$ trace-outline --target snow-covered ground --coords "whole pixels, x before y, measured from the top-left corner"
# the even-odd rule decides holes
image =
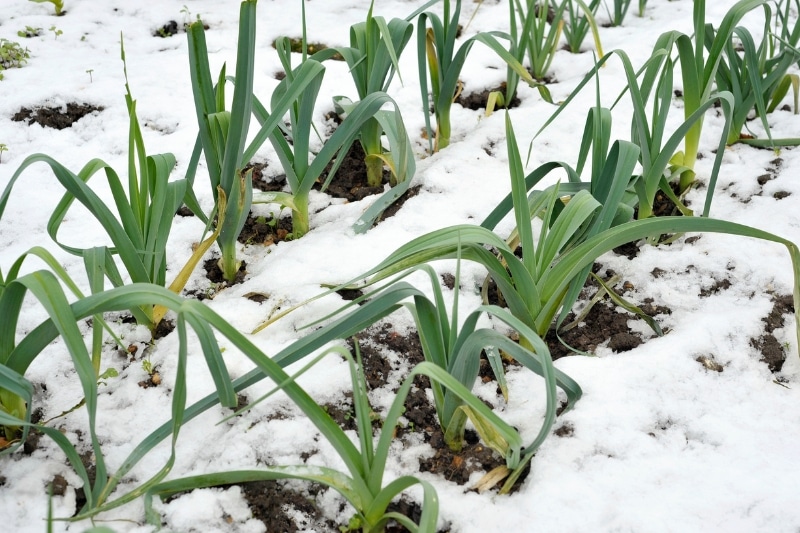
[[[784,246],[736,237],[705,235],[690,244],[683,239],[668,247],[645,247],[633,261],[611,254],[601,260],[635,287],[628,297],[639,302],[649,297],[673,310],[658,320],[670,333],[619,355],[601,346],[594,357],[563,357],[556,365],[583,386],[584,398],[556,424],[572,426],[572,434],[545,441],[521,490],[510,496],[476,493],[432,475],[416,472],[416,453],[425,453],[424,445],[393,456],[387,477],[413,473],[435,484],[441,501],[440,525],[456,532],[515,531],[739,531],[800,532],[800,368],[793,315],[774,334],[786,347],[787,359],[780,374],[771,373],[750,341],[762,334],[772,295],[792,294],[792,265]],[[184,0],[66,0],[67,16],[54,18],[50,4],[6,0],[0,12],[0,37],[21,42],[32,53],[28,66],[5,71],[0,86],[0,140],[9,150],[0,154],[0,187],[4,187],[25,157],[36,152],[48,153],[75,172],[92,158],[102,158],[123,175],[127,158],[127,116],[119,39],[123,32],[129,79],[149,151],[175,153],[179,178],[186,169],[197,129],[191,93],[185,34],[159,39],[152,32],[169,21],[200,16],[211,26],[207,34],[213,72],[235,62],[238,3],[207,0],[186,2],[191,14],[182,13]],[[452,224],[479,222],[509,191],[503,112],[490,116],[453,106],[453,145],[432,157],[425,156],[426,142],[417,137],[419,195],[409,200],[398,214],[361,236],[350,227],[372,199],[347,204],[313,193],[311,232],[302,239],[269,247],[243,247],[249,273],[245,282],[223,291],[207,303],[244,333],[252,330],[276,304],[296,304],[320,292],[320,283],[346,281],[373,266],[396,247],[421,234]],[[343,466],[303,419],[263,421],[276,407],[294,413],[285,399],[275,398],[232,422],[217,425],[223,410],[212,410],[183,427],[172,477],[253,466],[259,461],[299,464],[301,450],[320,449],[312,460],[332,467]],[[712,210],[713,217],[751,225],[800,243],[799,151],[784,148],[774,179],[760,186],[757,179],[777,156],[773,152],[737,145],[726,150]],[[76,477],[57,445],[44,438],[35,454],[0,457],[0,521],[7,532],[45,531],[48,483],[59,473],[70,483],[65,495],[53,498],[55,517],[74,513]],[[149,432],[169,418],[169,386],[144,389],[136,385],[147,376],[140,366],[109,355],[103,366],[116,366],[121,374],[100,388],[99,431],[111,472]],[[82,263],[50,242],[45,225],[63,190],[45,165],[35,165],[23,174],[0,221],[0,267],[4,271],[34,244],[48,247],[87,291]],[[239,489],[205,489],[158,507],[172,531],[264,532],[263,524],[251,519]],[[643,19],[630,12],[622,28],[600,28],[604,50],[625,49],[638,67],[647,58],[658,35],[669,28],[691,33],[692,1],[649,0]],[[259,4],[255,93],[267,100],[281,66],[270,44],[278,35],[300,36],[300,3],[295,0],[262,0]],[[57,342],[38,358],[25,377],[47,387],[38,404],[48,419],[78,403],[81,395],[66,349]],[[585,114],[595,95],[587,89],[534,144],[528,170],[553,159],[575,163]],[[309,39],[331,45],[348,45],[348,26],[365,18],[368,2],[354,0],[308,0]],[[537,432],[544,401],[540,378],[526,371],[509,375],[511,399],[501,414],[527,437]],[[60,132],[10,120],[21,107],[55,106],[76,100],[105,108]],[[266,354],[274,353],[300,336],[296,327],[336,309],[342,302],[336,297],[321,300],[251,338]],[[413,40],[401,60],[402,81],[391,88],[411,133],[423,129]],[[300,380],[321,402],[339,400],[349,383],[346,365],[331,357]],[[523,86],[520,106],[511,112],[519,143],[525,147],[554,109],[533,90]],[[559,52],[553,64],[552,97],[563,100],[592,65],[589,38],[581,55]],[[467,92],[495,86],[504,80],[505,70],[488,50],[477,43],[462,76]],[[183,264],[204,229],[195,218],[177,218],[171,238],[171,273]],[[316,119],[323,121],[333,95],[356,95],[344,63],[328,63]],[[61,231],[65,242],[85,247],[102,242],[102,232],[76,206]],[[507,1],[486,0],[466,32],[507,29]],[[118,532],[147,532],[141,500],[101,516]],[[177,342],[174,335],[159,341],[149,355],[167,385],[174,379]],[[128,490],[157,471],[167,459],[168,448],[160,445],[124,481],[119,490]],[[205,396],[214,386],[198,353],[190,358],[189,402]],[[603,102],[609,106],[625,82],[620,62],[612,60],[602,72]],[[774,137],[797,137],[800,118],[785,110],[770,116]],[[377,0],[375,14],[403,17],[425,2],[417,0]],[[464,309],[477,303],[481,270],[465,266]],[[80,410],[54,423],[75,443],[87,420]],[[709,156],[723,123],[712,112],[706,120],[701,150]],[[32,300],[20,318],[19,331],[26,333],[46,317]],[[234,378],[251,369],[247,359],[229,348],[225,357]],[[624,101],[614,115],[614,138],[627,139],[629,124]],[[733,1],[708,1],[708,19],[718,24]],[[346,524],[348,511],[340,512],[336,497],[322,498],[330,517]],[[209,210],[213,201],[201,174],[195,186],[201,202]],[[701,299],[698,292],[726,278],[731,287]],[[27,26],[44,28],[42,36],[24,40],[15,33]],[[206,289],[209,283],[198,269],[187,288]],[[90,525],[56,522],[54,531],[82,531]],[[401,312],[391,319],[396,328],[413,327],[409,315]],[[261,305],[241,297],[254,290],[271,296]],[[698,160],[699,179],[707,178],[713,157]],[[725,371],[708,371],[697,358],[713,358]],[[130,342],[147,340],[142,329],[125,332]],[[277,167],[277,157],[265,148],[260,156]],[[477,4],[464,2],[465,22]],[[745,18],[759,32],[758,15]],[[689,195],[696,205],[702,202],[702,191]],[[95,190],[111,199],[98,179]],[[252,397],[268,389],[262,383]]]

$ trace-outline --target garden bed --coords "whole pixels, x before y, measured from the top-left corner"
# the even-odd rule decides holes
[[[562,413],[511,494],[475,490],[476,483],[505,460],[485,446],[470,427],[461,453],[445,446],[428,382],[416,380],[392,442],[384,484],[408,474],[430,483],[439,494],[438,530],[462,533],[501,531],[797,531],[800,526],[796,495],[800,473],[800,377],[791,261],[783,245],[744,237],[692,233],[657,246],[641,241],[598,257],[594,270],[604,281],[618,274],[616,292],[659,322],[663,337],[606,297],[560,340],[588,355],[568,353],[553,332],[546,336],[557,367],[581,385],[583,396],[572,409]],[[0,95],[0,187],[5,187],[26,157],[42,151],[74,172],[98,157],[126,176],[129,126],[118,32],[124,32],[127,73],[148,153],[172,152],[178,162],[172,179],[184,177],[197,134],[184,25],[199,15],[206,24],[212,77],[226,61],[232,76],[236,57],[237,10],[208,0],[191,3],[192,14],[171,2],[125,5],[67,0],[68,15],[56,19],[48,5],[17,0],[0,12],[0,37],[15,39],[17,29],[56,26],[63,32],[24,39],[31,56],[24,68],[5,70]],[[310,194],[311,230],[294,240],[288,209],[255,204],[238,250],[244,266],[234,284],[212,276],[219,251],[214,245],[191,275],[182,295],[200,300],[270,356],[320,327],[304,327],[340,309],[349,300],[335,293],[309,303],[251,336],[262,322],[372,268],[400,246],[425,233],[456,224],[479,224],[511,190],[504,110],[489,115],[454,104],[452,144],[429,155],[417,76],[416,33],[400,61],[402,80],[396,79],[388,92],[398,103],[416,155],[416,174],[402,204],[365,233],[355,234],[352,225],[379,196],[354,193],[350,182],[337,186],[354,197],[313,189]],[[289,398],[280,392],[231,419],[232,409],[215,406],[184,425],[177,442],[175,463],[167,479],[223,471],[298,464],[345,470],[340,456]],[[118,314],[105,316],[128,350],[105,338],[101,367],[117,371],[98,386],[97,433],[110,472],[114,472],[142,440],[170,418],[178,364],[178,331],[152,342],[150,332]],[[165,530],[185,532],[335,531],[351,522],[354,511],[335,490],[294,480],[244,483],[197,490],[153,503]],[[771,150],[736,144],[725,149],[710,215],[800,241],[799,149]],[[7,532],[44,531],[50,500],[55,518],[72,518],[85,499],[80,479],[52,439],[35,431],[24,448],[0,458],[0,515]],[[21,175],[0,220],[0,268],[6,276],[15,260],[35,245],[49,249],[86,294],[91,293],[82,261],[54,244],[46,229],[64,190],[45,164],[34,164]],[[74,443],[89,471],[95,465],[85,411],[78,407],[84,396],[63,340],[50,344],[24,374],[33,385],[36,416]],[[414,318],[403,307],[359,335],[376,435],[400,385],[421,356]],[[512,362],[506,362],[509,397],[505,401],[485,360],[474,393],[529,442],[536,436],[546,412],[543,378]],[[644,18],[631,11],[621,27],[600,28],[604,50],[625,49],[637,67],[645,61],[658,35],[669,27],[691,34],[692,1],[649,0]],[[296,0],[262,0],[258,7],[254,93],[267,103],[282,68],[272,44],[277,37],[299,35],[300,9]],[[550,161],[576,162],[587,110],[596,102],[591,83],[533,143],[526,172]],[[356,441],[351,381],[346,361],[330,353],[297,381]],[[366,17],[366,6],[330,0],[307,3],[309,40],[332,47],[347,43],[347,27]],[[458,287],[454,287],[455,260],[432,263],[448,303],[458,290],[461,319],[480,304],[486,270],[463,260]],[[556,108],[523,82],[518,89],[519,104],[509,111],[524,160],[529,142]],[[699,181],[685,197],[688,206],[701,212],[724,118],[713,108],[707,113],[696,171]],[[204,237],[204,223],[197,216],[176,216],[168,243],[167,284]],[[506,66],[482,44],[476,44],[462,75],[464,86],[479,92],[505,82]],[[557,51],[549,89],[555,101],[563,101],[593,65],[592,54]],[[329,135],[331,97],[355,94],[346,63],[329,61],[314,117],[320,135]],[[106,244],[102,230],[81,206],[75,206],[58,234],[66,245],[85,247]],[[189,334],[187,406],[215,391],[198,339]],[[142,498],[99,515],[96,522],[119,532],[149,533]],[[163,468],[170,454],[169,439],[156,446],[120,482],[116,495],[132,491]],[[508,5],[485,1],[466,32],[508,30]],[[284,187],[285,177],[272,146],[258,151],[259,172],[253,179],[266,191]],[[609,107],[626,83],[621,63],[612,59],[601,72],[602,102]],[[253,363],[228,339],[218,336],[223,359],[233,379],[252,371]],[[781,106],[768,116],[774,138],[797,136],[800,118]],[[16,331],[19,340],[48,316],[31,298],[25,302]],[[421,516],[422,490],[411,487],[392,507],[416,521]],[[630,106],[625,98],[613,112],[612,140],[630,138]],[[379,0],[375,15],[405,17],[424,1]],[[200,206],[209,214],[215,204],[203,161],[194,184]],[[240,407],[258,399],[274,386],[267,379],[239,392]],[[73,115],[71,124],[55,130],[39,120],[60,111]],[[707,17],[717,25],[733,2],[709,2]],[[53,531],[86,532],[91,522],[54,522]],[[100,174],[90,182],[100,197],[111,204],[112,192]],[[405,280],[429,295],[430,280],[419,271]],[[578,313],[598,289],[590,283],[575,305]],[[510,215],[495,229],[504,239],[516,224]],[[512,334],[499,320],[484,316],[479,324]],[[680,123],[683,101],[675,98],[670,122]],[[89,344],[89,319],[78,323]],[[463,22],[477,5],[465,1]],[[29,259],[23,273],[43,267]],[[566,178],[552,174],[541,186]],[[748,126],[764,136],[756,119]],[[291,375],[308,361],[287,367]],[[323,144],[312,134],[313,152]]]

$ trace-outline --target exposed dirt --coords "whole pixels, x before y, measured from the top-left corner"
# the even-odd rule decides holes
[[[162,26],[153,31],[152,36],[162,38],[167,38],[187,31],[188,26],[185,22],[181,24],[174,20],[170,20]],[[205,30],[209,30],[209,25],[204,23],[203,25]]]
[[[781,170],[784,162],[782,158],[774,158],[766,169],[767,173],[761,175],[756,179],[760,187],[759,191],[754,196],[763,196],[763,187],[770,181],[776,178],[778,174]],[[777,200],[781,200],[792,195],[789,191],[782,190],[774,193],[771,195]],[[749,202],[749,198],[742,200],[745,203]],[[736,197],[735,192],[730,195]]]
[[[67,480],[63,476],[56,474],[51,482],[51,488],[53,496],[63,496],[65,495],[68,484]]]
[[[155,30],[152,35],[156,37],[166,38],[179,34],[179,27],[178,23],[174,20],[170,20],[162,26]]]
[[[382,193],[384,189],[383,184],[389,183],[390,175],[388,170],[384,169],[382,185],[377,187],[370,186],[367,180],[367,173],[365,161],[366,155],[360,143],[356,141],[351,146],[348,152],[344,155],[341,163],[330,183],[324,192],[336,198],[341,198],[351,202],[361,200],[368,196]],[[317,190],[321,190],[322,186],[327,178],[333,165],[329,164],[318,181],[313,187]],[[338,117],[332,113],[328,117],[336,122]]]
[[[604,300],[595,304],[580,324],[570,330],[560,333],[557,337],[554,330],[550,330],[545,338],[554,360],[574,353],[566,346],[585,352],[593,352],[601,345],[607,342],[606,346],[616,353],[628,351],[640,345],[644,342],[641,336],[629,327],[629,320],[641,320],[635,315],[627,312]],[[646,299],[645,304],[640,306],[643,312],[649,316],[654,317],[660,314],[670,314],[671,310],[665,306],[653,305],[652,299]],[[575,319],[575,314],[571,313],[566,319],[565,324],[571,323]]]
[[[367,181],[365,158],[365,152],[359,142],[354,142],[335,174],[330,183],[324,192],[336,198],[343,198],[350,202],[361,200],[368,196],[384,193],[384,185],[390,182],[390,172],[384,168],[382,185],[378,187],[371,187]],[[383,214],[376,220],[376,224],[396,214],[408,199],[418,195],[421,186],[415,186],[410,188],[397,200],[385,210]],[[319,181],[314,188],[320,190],[332,167],[330,164]]]
[[[761,361],[767,364],[770,370],[775,373],[780,372],[786,359],[786,350],[782,344],[778,341],[773,332],[777,329],[783,328],[785,324],[785,315],[795,313],[795,310],[792,295],[773,295],[773,308],[769,314],[761,320],[765,323],[765,333],[759,337],[751,339],[751,345],[759,350],[762,355]]]
[[[653,204],[653,216],[682,216],[682,214],[666,194],[659,190],[656,194]],[[641,248],[641,241],[637,241],[622,245],[613,249],[614,252],[630,259],[636,258]],[[669,183],[673,191],[680,198],[679,189],[678,183]],[[673,236],[664,234],[658,242],[662,242]],[[638,218],[638,207],[634,211],[634,219]],[[688,207],[688,201],[685,205]]]
[[[26,455],[30,455],[38,449],[40,440],[43,434],[34,427],[31,428],[23,445],[23,453]],[[43,420],[43,412],[41,408],[36,408],[33,412],[31,418],[32,423],[37,424]]]
[[[725,278],[719,280],[715,280],[713,284],[709,287],[701,289],[699,295],[702,299],[726,290],[729,289],[732,285],[729,279]]]
[[[85,116],[92,113],[101,111],[105,108],[101,106],[95,106],[91,104],[71,102],[65,106],[59,107],[35,107],[31,109],[24,107],[12,117],[12,120],[17,122],[26,121],[29,126],[35,123],[43,127],[48,127],[60,130],[70,127],[76,122]]]
[[[203,267],[206,272],[206,278],[210,280],[212,283],[217,284],[217,289],[237,284],[242,283],[247,273],[246,268],[246,262],[242,261],[234,282],[229,282],[224,279],[222,271],[218,263],[219,259],[217,257],[213,257],[203,262]],[[205,299],[198,294],[195,294],[200,300]]]
[[[259,244],[267,246],[282,241],[291,240],[293,228],[291,217],[285,217],[278,219],[272,216],[255,216],[251,213],[248,217],[242,230],[237,240],[243,244]]]
[[[638,241],[636,242],[630,242],[613,249],[613,252],[619,255],[627,257],[629,260],[635,258],[638,254],[640,250],[640,242]]]
[[[486,109],[489,97],[492,92],[499,92],[505,95],[506,85],[504,81],[500,86],[484,90],[480,92],[475,92],[466,94],[463,92],[455,101],[467,109],[476,110]],[[508,105],[496,105],[496,109],[511,109],[519,106],[521,102],[519,98],[515,94],[511,101]]]
[[[267,177],[264,172],[269,166],[265,163],[251,163],[244,167],[244,171],[252,170],[251,177],[253,188],[265,192],[276,192],[285,190],[287,186],[285,173],[274,177]]]
[[[153,339],[156,340],[160,339],[168,335],[175,329],[176,325],[174,321],[165,319],[160,321],[153,332]],[[125,313],[120,316],[121,323],[126,324],[135,324],[136,320],[134,316],[128,313]],[[129,345],[128,348],[131,357],[135,356],[137,349],[138,349],[136,345]]]
[[[345,526],[340,527],[321,513],[317,504],[318,499],[324,489],[319,484],[309,483],[304,491],[294,490],[284,481],[258,481],[240,484],[243,495],[251,510],[254,518],[260,520],[266,527],[266,532],[294,533],[301,531],[343,531]],[[402,499],[392,502],[387,511],[401,513],[418,523],[421,516],[422,509],[419,504]],[[385,528],[385,533],[400,533],[409,531],[392,520]],[[302,518],[298,521],[298,513]]]
[[[81,454],[80,458],[87,472],[87,476],[89,480],[90,486],[94,486],[96,479],[96,466],[93,460],[93,452],[88,450]],[[88,487],[75,487],[76,501],[75,515],[81,509],[83,508],[87,501],[84,489],[88,489]],[[82,440],[82,434],[78,433],[79,440]]]
[[[309,490],[305,493],[294,490],[281,481],[257,481],[240,484],[243,494],[252,512],[253,517],[264,523],[268,532],[295,533],[300,530],[337,531],[336,525],[324,517],[317,506],[315,499],[320,492],[320,486],[313,484],[309,484]],[[298,512],[305,517],[299,525],[295,518]]]
[[[544,339],[550,350],[553,360],[576,353],[571,348],[582,352],[591,353],[605,343],[613,352],[622,352],[631,350],[644,342],[640,335],[629,327],[629,320],[639,320],[636,316],[616,306],[606,298],[594,305],[580,323],[568,331],[557,334],[554,329],[549,330]],[[654,305],[652,299],[645,299],[643,305],[639,306],[644,313],[652,317],[661,314],[670,314],[671,310],[666,306]],[[489,303],[505,307],[505,304],[497,290],[495,282],[489,281],[488,294]],[[589,301],[598,289],[597,283],[589,279],[578,301]],[[572,323],[577,316],[571,312],[563,322],[562,327]],[[622,296],[627,286],[624,282],[615,291]],[[594,265],[595,274],[602,268],[598,263]],[[614,272],[606,271],[605,276],[612,276]]]
[[[151,369],[146,379],[138,382],[138,386],[145,389],[160,386],[162,382],[162,379],[158,370],[159,366],[156,366]]]

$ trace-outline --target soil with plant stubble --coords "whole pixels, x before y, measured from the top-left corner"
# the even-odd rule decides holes
[[[486,110],[490,94],[494,92],[499,92],[504,95],[506,90],[506,83],[504,82],[497,87],[486,89],[482,91],[459,95],[455,100],[463,107],[473,110]],[[502,105],[496,104],[495,107],[499,109],[503,108],[510,109],[520,106],[521,101],[515,94],[511,101],[508,105]]]

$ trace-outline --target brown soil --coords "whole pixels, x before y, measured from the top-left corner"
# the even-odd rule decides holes
[[[628,326],[629,320],[637,320],[636,316],[619,308],[606,298],[595,304],[579,325],[557,335],[554,329],[550,329],[544,339],[550,350],[552,358],[555,360],[565,356],[574,355],[576,350],[587,353],[594,352],[597,347],[607,342],[607,346],[616,353],[628,351],[642,344],[644,340]],[[652,299],[645,299],[645,303],[639,307],[646,314],[653,317],[659,314],[670,314],[671,310],[667,306],[654,305]],[[489,303],[505,307],[505,302],[501,299],[494,282],[490,280],[488,290]],[[587,301],[596,293],[598,286],[591,278],[587,283],[580,298]],[[575,314],[570,312],[561,326],[566,326],[575,320]],[[622,296],[626,286],[624,282],[616,292]],[[602,269],[601,265],[595,264],[594,269],[595,273]],[[606,271],[605,276],[612,276],[614,272]]]
[[[96,106],[89,104],[83,104],[72,102],[63,107],[38,107],[31,109],[24,107],[12,117],[12,120],[17,122],[26,121],[28,125],[35,123],[45,127],[49,127],[60,130],[70,127],[76,122],[85,116],[94,112],[98,112],[104,109],[102,106]]]
[[[554,330],[550,330],[545,338],[554,360],[575,353],[566,346],[585,352],[593,352],[602,344],[607,342],[607,346],[616,353],[628,351],[642,344],[644,340],[628,326],[629,320],[636,320],[636,316],[619,309],[614,305],[603,302],[597,302],[579,325],[557,336]],[[569,324],[576,316],[571,313],[564,322]],[[646,313],[651,314],[647,311],[662,311],[652,307],[643,309]]]
[[[776,158],[771,161],[769,166],[766,168],[767,173],[762,175],[757,178],[757,182],[761,186],[759,190],[754,196],[763,196],[763,186],[768,182],[776,178],[783,165],[783,158]],[[789,191],[782,190],[775,192],[772,196],[777,200],[781,200],[791,195]],[[735,197],[735,193],[731,195]]]
[[[382,193],[384,189],[383,184],[389,183],[390,175],[389,171],[384,169],[382,185],[378,187],[373,187],[368,184],[367,180],[365,159],[366,155],[359,141],[357,141],[352,144],[350,149],[346,154],[330,183],[324,192],[336,198],[341,198],[351,202],[361,200],[368,196]],[[313,186],[317,190],[321,190],[323,184],[327,178],[332,167],[331,163],[323,173],[318,183]]]
[[[269,166],[265,163],[251,163],[244,167],[244,171],[252,170],[251,177],[253,188],[265,192],[276,192],[285,190],[287,187],[285,174],[281,174],[277,176],[270,178],[264,175],[265,171]]]
[[[242,283],[246,275],[246,262],[242,261],[242,263],[233,282],[228,282],[224,279],[223,274],[218,264],[218,258],[212,257],[204,262],[203,266],[206,271],[206,278],[221,287]],[[205,299],[197,295],[196,295],[200,300]]]
[[[277,220],[272,216],[264,216],[254,217],[251,213],[248,217],[242,230],[237,240],[243,244],[259,244],[267,246],[282,241],[291,240],[293,227],[291,217],[285,217]]]
[[[153,339],[156,340],[160,339],[168,335],[175,329],[176,325],[174,321],[165,319],[160,321],[153,332]],[[126,324],[135,324],[136,320],[134,316],[128,313],[125,313],[120,316],[121,323]],[[138,349],[136,345],[129,345],[128,349],[133,361],[133,359]]]
[[[551,329],[545,337],[554,360],[574,353],[569,347],[585,352],[591,353],[599,346],[607,342],[606,346],[617,353],[631,350],[644,342],[640,335],[632,330],[628,325],[630,320],[641,320],[637,316],[618,307],[607,297],[596,303],[579,325],[558,335]],[[640,308],[646,315],[653,317],[671,314],[671,310],[666,306],[654,304],[652,298],[646,298]],[[598,288],[597,282],[589,278],[580,298],[587,300],[593,297]],[[624,297],[624,292],[633,287],[629,282],[622,282],[612,289],[619,295]],[[575,318],[574,313],[570,313],[562,325],[570,324]],[[604,268],[596,262],[593,271],[598,275]],[[607,277],[615,274],[611,271],[607,270],[602,274]]]
[[[653,216],[682,216],[682,214],[671,200],[660,190],[656,194],[653,205]],[[629,259],[635,258],[638,254],[641,248],[641,241],[624,244],[612,250],[619,255],[625,256]],[[677,196],[679,194],[679,185],[676,183],[669,184]],[[665,235],[658,241],[662,242],[673,236],[671,235]],[[634,219],[638,218],[638,206],[634,211]]]
[[[773,333],[776,329],[783,328],[785,324],[785,315],[795,313],[795,310],[792,295],[773,295],[773,308],[769,314],[761,320],[765,323],[765,333],[759,337],[751,339],[751,345],[759,350],[762,355],[761,361],[767,364],[770,370],[775,373],[780,372],[786,359],[786,351],[783,346],[778,340]]]
[[[308,494],[290,489],[284,481],[255,481],[241,484],[242,492],[252,512],[254,518],[264,522],[267,532],[296,533],[302,526],[302,530],[336,531],[336,525],[324,517],[320,511],[315,501],[316,496],[320,493],[320,486],[310,483]],[[302,524],[297,523],[291,511],[298,511],[307,517],[307,523]]]
[[[179,34],[179,27],[178,23],[174,20],[170,20],[165,24],[154,31],[152,35],[156,37],[166,38]]]
[[[152,32],[152,36],[162,38],[170,37],[182,32],[185,33],[188,26],[186,23],[180,24],[175,20],[171,20]],[[204,24],[204,29],[208,30],[210,25]]]
[[[146,379],[138,382],[138,386],[145,389],[161,386],[162,379],[158,370],[159,366],[154,366],[151,372]]]
[[[43,435],[43,434],[34,427],[31,428],[25,441],[23,444],[23,453],[26,455],[30,455],[39,448],[39,442]],[[38,408],[33,411],[31,418],[32,423],[37,424],[44,419],[42,408]],[[46,387],[42,385],[43,388],[46,392]]]
[[[500,92],[505,94],[506,84],[504,81],[500,86],[484,90],[480,92],[476,92],[467,94],[463,94],[456,99],[456,102],[466,108],[473,110],[477,110],[486,109],[487,104],[490,93],[495,92]],[[521,101],[515,94],[514,96],[509,104],[505,106],[497,106],[497,108],[502,108],[511,109],[519,106]]]
[[[715,280],[713,284],[709,287],[701,289],[699,296],[702,298],[704,298],[717,294],[730,288],[732,285],[729,279],[725,278],[719,280]]]
[[[369,196],[383,193],[385,184],[390,182],[390,172],[385,168],[381,186],[375,187],[370,186],[367,181],[365,158],[365,153],[360,143],[356,141],[351,146],[328,186],[322,191],[322,187],[332,167],[332,163],[328,165],[318,181],[313,185],[313,189],[323,192],[335,198],[343,199],[349,202],[359,201]],[[253,169],[252,178],[253,187],[264,192],[287,191],[286,176],[282,174],[271,178],[264,177],[264,171],[268,165],[261,163],[256,163],[247,167]],[[390,206],[384,212],[377,222],[384,220],[396,214],[405,202],[419,193],[420,186],[412,187]],[[341,121],[336,113],[329,113],[328,118],[338,125]]]
[[[306,490],[300,491],[294,490],[284,481],[258,481],[240,484],[243,494],[253,514],[253,518],[260,520],[265,525],[268,532],[294,533],[301,530],[308,531],[337,531],[341,529],[336,524],[321,513],[316,503],[324,488],[317,484],[309,483]],[[401,513],[418,523],[421,516],[422,509],[420,504],[402,499],[389,505],[388,511]],[[400,533],[409,531],[392,520],[385,528],[385,533]],[[305,516],[302,523],[298,523],[295,517],[298,512]]]

